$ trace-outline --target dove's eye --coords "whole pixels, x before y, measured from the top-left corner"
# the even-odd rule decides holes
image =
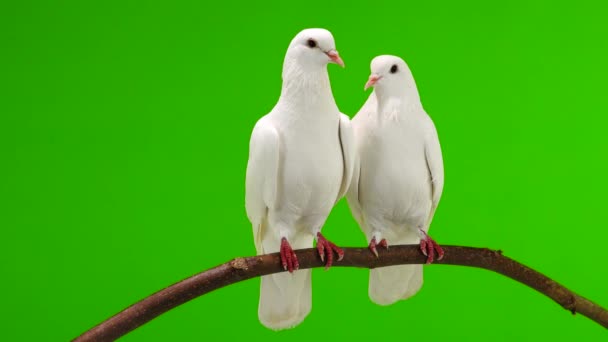
[[[392,65],[392,66],[390,70],[390,73],[395,74],[398,70],[398,68],[396,64]]]
[[[307,42],[308,47],[313,48],[315,48],[317,46],[317,42],[313,39],[309,39]]]

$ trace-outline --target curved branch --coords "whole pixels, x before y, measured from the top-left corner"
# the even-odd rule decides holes
[[[74,341],[103,341],[116,339],[175,307],[214,290],[241,281],[269,274],[283,272],[278,253],[236,259],[195,275],[170,286],[136,303],[77,337]],[[608,328],[608,311],[583,297],[578,295],[538,272],[502,255],[502,251],[494,251],[489,249],[455,246],[442,246],[445,252],[444,258],[436,263],[441,264],[471,266],[495,271],[537,290],[573,313],[579,313]],[[333,265],[339,267],[349,267],[372,268],[402,264],[424,264],[427,258],[421,254],[417,245],[390,246],[390,250],[380,250],[378,259],[366,248],[344,248],[345,255],[343,260]],[[296,250],[301,269],[320,267],[325,266],[319,257],[316,248]]]

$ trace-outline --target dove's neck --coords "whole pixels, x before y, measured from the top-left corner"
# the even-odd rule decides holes
[[[284,64],[282,77],[283,81],[279,103],[285,106],[292,107],[308,114],[317,113],[320,115],[326,115],[330,114],[329,108],[337,108],[332,92],[328,74],[326,66],[305,67],[293,60],[286,59]]]
[[[418,92],[415,86],[405,89],[401,89],[397,92],[393,92],[381,90],[375,92],[378,100],[378,115],[383,118],[399,119],[409,115],[409,114],[422,108]]]

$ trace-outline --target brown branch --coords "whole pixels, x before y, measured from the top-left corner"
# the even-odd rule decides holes
[[[278,253],[236,259],[195,275],[168,287],[136,303],[77,337],[74,341],[104,341],[116,339],[175,307],[214,290],[237,282],[269,274],[283,272]],[[461,265],[482,268],[497,272],[524,284],[542,293],[573,313],[579,313],[608,328],[608,311],[596,304],[576,294],[540,273],[504,256],[501,252],[483,248],[452,246],[442,246],[446,256],[436,264]],[[334,266],[373,268],[401,264],[422,264],[427,259],[421,254],[417,245],[402,245],[400,246],[391,246],[389,250],[379,250],[380,257],[376,258],[367,248],[344,248],[345,254],[343,261],[336,262]],[[319,257],[316,248],[296,250],[301,269],[320,267],[324,266]]]

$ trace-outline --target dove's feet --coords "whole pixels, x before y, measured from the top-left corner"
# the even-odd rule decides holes
[[[422,252],[427,258],[427,264],[432,263],[434,259],[434,254],[436,251],[438,256],[437,260],[441,260],[444,256],[444,252],[442,248],[429,236],[422,230],[420,230],[423,236],[420,241],[420,248]]]
[[[387,239],[380,239],[382,240],[378,243],[377,243],[375,235],[371,240],[369,246],[370,251],[377,257],[379,256],[377,250],[377,246],[379,246],[383,247],[388,250],[388,244],[386,240]]]
[[[299,269],[299,263],[297,257],[286,238],[282,238],[281,242],[280,251],[280,256],[282,264],[284,270],[288,270],[291,274],[295,270]]]
[[[343,250],[338,247],[333,243],[329,241],[319,232],[317,234],[317,249],[319,254],[322,261],[326,261],[326,265],[325,269],[327,270],[332,265],[333,261],[333,253],[335,252],[338,256],[338,261],[342,260],[344,256]]]

